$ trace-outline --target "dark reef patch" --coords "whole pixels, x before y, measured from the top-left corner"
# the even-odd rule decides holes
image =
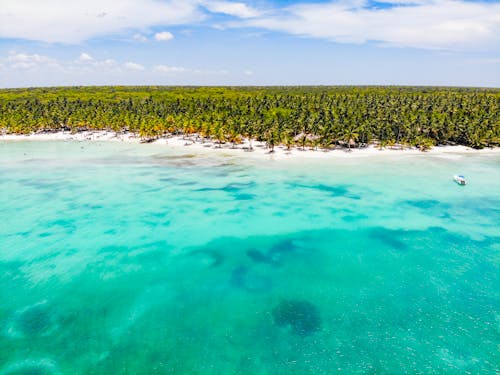
[[[251,271],[248,267],[244,266],[239,266],[232,271],[230,281],[232,285],[245,290],[249,292],[265,292],[270,290],[272,286],[271,279]]]
[[[246,251],[246,255],[255,263],[264,263],[274,265],[278,265],[283,262],[285,257],[291,253],[296,251],[297,247],[292,240],[286,239],[281,241],[274,244],[268,251],[264,252],[254,249],[250,249]]]
[[[319,184],[307,185],[300,183],[291,183],[290,185],[295,188],[303,188],[317,190],[328,194],[333,197],[342,197],[356,200],[360,200],[362,196],[352,193],[350,185],[333,185]]]
[[[194,181],[184,181],[186,182],[181,182],[176,184],[176,185],[181,186],[194,186],[198,184],[198,182]]]
[[[297,247],[292,240],[286,239],[279,242],[272,246],[270,250],[268,251],[267,255],[271,263],[277,264],[282,262],[284,257],[291,253],[296,251]]]
[[[221,191],[229,193],[237,193],[241,191],[241,190],[248,189],[255,187],[256,184],[253,182],[249,182],[247,183],[231,183],[224,186],[215,188],[213,187],[207,187],[194,190],[197,191],[202,192],[213,191]]]
[[[31,263],[44,262],[53,259],[57,257],[61,254],[61,251],[52,251],[54,252],[47,253],[34,258],[31,261]]]
[[[327,192],[335,196],[344,196],[348,194],[349,190],[347,186],[343,185],[334,185],[316,184],[318,185],[313,185],[309,187],[313,189],[322,191]]]
[[[47,225],[50,227],[59,227],[70,230],[71,231],[75,230],[76,228],[75,220],[60,219],[56,219],[58,220],[55,220],[47,222]]]
[[[153,218],[162,219],[166,217],[168,217],[169,213],[164,211],[160,211],[162,212],[151,212],[147,213],[147,217]]]
[[[270,254],[274,254],[278,253],[278,254],[282,253],[286,253],[294,251],[298,248],[297,247],[291,239],[286,239],[279,242],[272,246],[270,250]]]
[[[320,330],[322,323],[319,312],[316,306],[305,300],[284,300],[275,307],[272,312],[275,324],[280,327],[289,327],[293,334],[303,337],[311,335]]]
[[[235,200],[242,201],[247,200],[251,200],[255,199],[255,195],[251,194],[248,194],[242,193],[240,194],[236,194],[233,196]]]
[[[408,247],[406,243],[397,238],[401,236],[401,231],[396,230],[392,230],[380,227],[379,228],[375,228],[370,231],[370,237],[379,241],[397,250],[402,251],[407,250]]]
[[[266,254],[265,254],[258,250],[254,249],[251,249],[246,252],[247,255],[253,262],[258,263],[269,263],[269,259]]]
[[[48,330],[51,325],[51,318],[46,308],[43,304],[39,304],[28,308],[19,315],[17,323],[19,330],[23,332],[26,336],[35,336],[43,333]]]
[[[500,200],[498,199],[487,197],[479,197],[471,199],[467,199],[457,203],[457,205],[453,207],[462,211],[465,210],[471,214],[469,215],[479,215],[483,216],[486,215],[492,217],[496,217],[500,220]]]
[[[178,179],[174,177],[163,177],[159,178],[159,181],[162,182],[170,182],[174,183],[179,180]]]
[[[248,268],[244,266],[240,266],[236,268],[235,268],[231,274],[231,284],[235,286],[240,288],[244,287],[245,283],[245,278],[248,271]]]
[[[343,220],[346,222],[356,222],[360,220],[367,219],[368,217],[368,216],[363,214],[360,214],[356,215],[347,215],[342,217],[342,221]]]
[[[232,183],[225,186],[221,189],[227,192],[237,192],[244,189],[247,189],[255,187],[256,184],[253,182],[250,182],[246,183]]]
[[[441,204],[439,201],[435,200],[405,200],[404,203],[411,206],[418,208],[424,209],[428,209],[433,208],[440,205]]]
[[[429,199],[420,199],[422,200],[416,199],[418,200],[406,200],[402,203],[426,212],[427,214],[441,218],[449,218],[451,217],[448,211],[450,209],[450,205],[446,203],[441,202],[437,200]]]

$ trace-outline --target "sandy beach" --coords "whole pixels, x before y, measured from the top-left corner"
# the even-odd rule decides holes
[[[208,152],[241,153],[253,157],[264,157],[276,159],[289,159],[294,158],[319,159],[345,157],[343,158],[361,157],[409,155],[439,155],[444,156],[456,154],[500,154],[500,148],[487,148],[479,150],[464,146],[437,146],[427,151],[422,151],[414,147],[402,147],[398,146],[381,148],[373,144],[362,148],[354,147],[350,150],[340,147],[328,150],[322,149],[315,150],[310,148],[303,149],[296,147],[289,150],[284,146],[276,146],[272,153],[264,142],[252,141],[252,148],[250,152],[250,142],[245,139],[243,143],[234,145],[228,142],[221,144],[213,140],[203,140],[195,135],[187,136],[178,135],[178,136],[161,137],[153,141],[146,142],[135,133],[118,133],[107,131],[88,131],[76,133],[63,131],[51,133],[36,133],[28,135],[8,134],[0,134],[0,141],[103,141],[137,143],[158,144],[177,149],[188,148],[197,152]]]

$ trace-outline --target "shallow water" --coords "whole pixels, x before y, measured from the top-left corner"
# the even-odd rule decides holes
[[[2,142],[0,152],[0,374],[103,374],[162,373],[218,374],[467,373],[496,374],[500,360],[500,230],[500,157],[490,155],[396,156],[340,158],[336,160],[268,161],[237,153],[197,155],[189,150],[168,150],[165,146],[112,143],[58,142]],[[471,182],[464,188],[450,180],[455,173],[464,173]]]

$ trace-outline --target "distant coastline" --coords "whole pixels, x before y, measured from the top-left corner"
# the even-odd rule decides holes
[[[68,131],[46,132],[40,132],[29,134],[0,134],[0,141],[10,141],[14,142],[25,141],[67,141],[90,142],[123,142],[127,143],[164,145],[169,148],[178,149],[190,149],[194,151],[208,153],[215,152],[236,153],[256,157],[266,156],[280,159],[295,158],[311,158],[348,157],[357,157],[409,155],[435,155],[458,154],[491,154],[500,155],[500,147],[477,149],[460,145],[447,145],[435,146],[430,149],[423,151],[416,147],[401,145],[394,145],[390,147],[382,147],[374,143],[361,147],[353,147],[349,149],[345,147],[332,147],[328,149],[308,147],[303,148],[296,146],[289,148],[282,145],[274,147],[272,153],[266,142],[252,140],[251,144],[248,139],[243,139],[237,144],[226,142],[220,143],[216,140],[203,138],[195,133],[188,136],[180,135],[165,136],[152,139],[141,137],[135,133],[127,132],[97,131],[72,132]]]

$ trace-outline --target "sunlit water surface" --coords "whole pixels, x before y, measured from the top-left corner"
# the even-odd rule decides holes
[[[0,374],[224,374],[453,373],[496,374],[500,360],[500,156],[390,156],[281,161],[265,160],[237,152],[198,154],[188,148],[172,151],[163,146],[109,143],[45,142],[3,142],[0,147]],[[454,184],[451,176],[460,171],[471,181],[465,188]]]

